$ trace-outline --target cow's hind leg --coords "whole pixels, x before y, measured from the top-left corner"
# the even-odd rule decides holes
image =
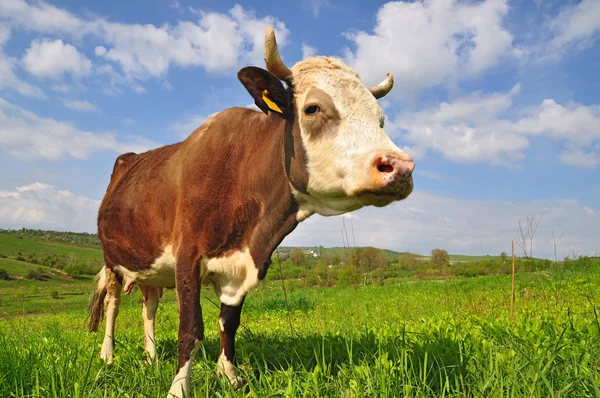
[[[104,300],[104,305],[106,317],[106,323],[105,334],[100,356],[103,359],[109,363],[111,363],[113,359],[115,322],[118,314],[121,297],[122,278],[107,267],[105,267],[106,287],[107,293]]]
[[[194,357],[201,345],[204,335],[204,329],[200,301],[200,256],[185,256],[183,261],[181,256],[178,258],[176,268],[176,287],[178,299],[179,315],[178,350],[178,362],[177,373],[174,379],[169,392],[169,396],[180,397],[184,395],[189,396],[189,381]]]
[[[144,323],[144,348],[147,352],[151,362],[155,357],[156,353],[155,330],[155,316],[157,311],[159,295],[158,294],[158,289],[153,286],[140,285],[143,295],[143,302],[142,315]]]
[[[226,375],[233,387],[238,388],[244,384],[244,381],[235,368],[236,364],[235,351],[235,336],[240,323],[240,318],[245,295],[238,306],[233,306],[221,304],[219,323],[220,329],[220,355],[217,366],[217,375]]]

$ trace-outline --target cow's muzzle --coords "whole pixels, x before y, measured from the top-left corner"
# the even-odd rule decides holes
[[[412,173],[415,167],[415,164],[412,158],[406,154],[388,154],[376,156],[372,163],[372,168],[371,173],[374,183],[358,195],[365,205],[385,206],[394,201],[402,200],[409,196],[413,189],[413,184]]]

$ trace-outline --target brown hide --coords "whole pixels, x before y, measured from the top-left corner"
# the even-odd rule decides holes
[[[289,180],[305,184],[308,178],[304,162],[305,157],[297,130],[290,127],[285,131],[286,121],[274,115],[266,115],[247,108],[230,108],[216,115],[182,142],[137,155],[132,154],[115,166],[109,187],[100,207],[98,219],[99,234],[109,269],[119,265],[134,271],[147,269],[162,252],[166,245],[172,244],[176,259],[182,252],[186,258],[191,253],[208,257],[218,257],[248,247],[262,279],[266,272],[272,252],[285,236],[295,228],[298,207],[291,193]],[[284,136],[289,151],[293,148],[294,154],[284,151]]]

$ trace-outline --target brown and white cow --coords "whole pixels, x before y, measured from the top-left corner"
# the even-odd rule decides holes
[[[184,141],[140,154],[126,154],[119,157],[98,216],[98,226],[106,263],[105,273],[101,274],[92,305],[92,323],[98,323],[102,302],[106,297],[107,333],[101,355],[108,360],[112,357],[114,325],[123,278],[140,285],[144,293],[144,317],[146,328],[146,348],[154,355],[153,321],[159,294],[154,287],[176,287],[178,299],[179,319],[177,372],[169,393],[177,398],[188,393],[192,361],[202,342],[204,333],[200,302],[200,283],[211,282],[220,300],[221,356],[217,368],[236,385],[240,382],[235,370],[234,340],[245,295],[265,277],[273,251],[296,226],[312,214],[338,215],[370,205],[381,207],[406,198],[412,191],[413,160],[393,143],[383,130],[384,114],[376,99],[388,94],[393,84],[391,74],[376,87],[366,88],[355,71],[336,58],[314,57],[303,60],[289,70],[280,59],[273,29],[268,27],[265,39],[266,70],[256,67],[245,67],[238,72],[238,77],[262,112],[240,107],[226,109],[214,115]]]

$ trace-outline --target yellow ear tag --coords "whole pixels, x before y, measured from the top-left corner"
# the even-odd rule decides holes
[[[267,97],[269,94],[268,90],[265,89],[262,93],[262,98],[269,108],[270,109],[274,111],[279,113],[283,113],[281,109],[271,100]]]

